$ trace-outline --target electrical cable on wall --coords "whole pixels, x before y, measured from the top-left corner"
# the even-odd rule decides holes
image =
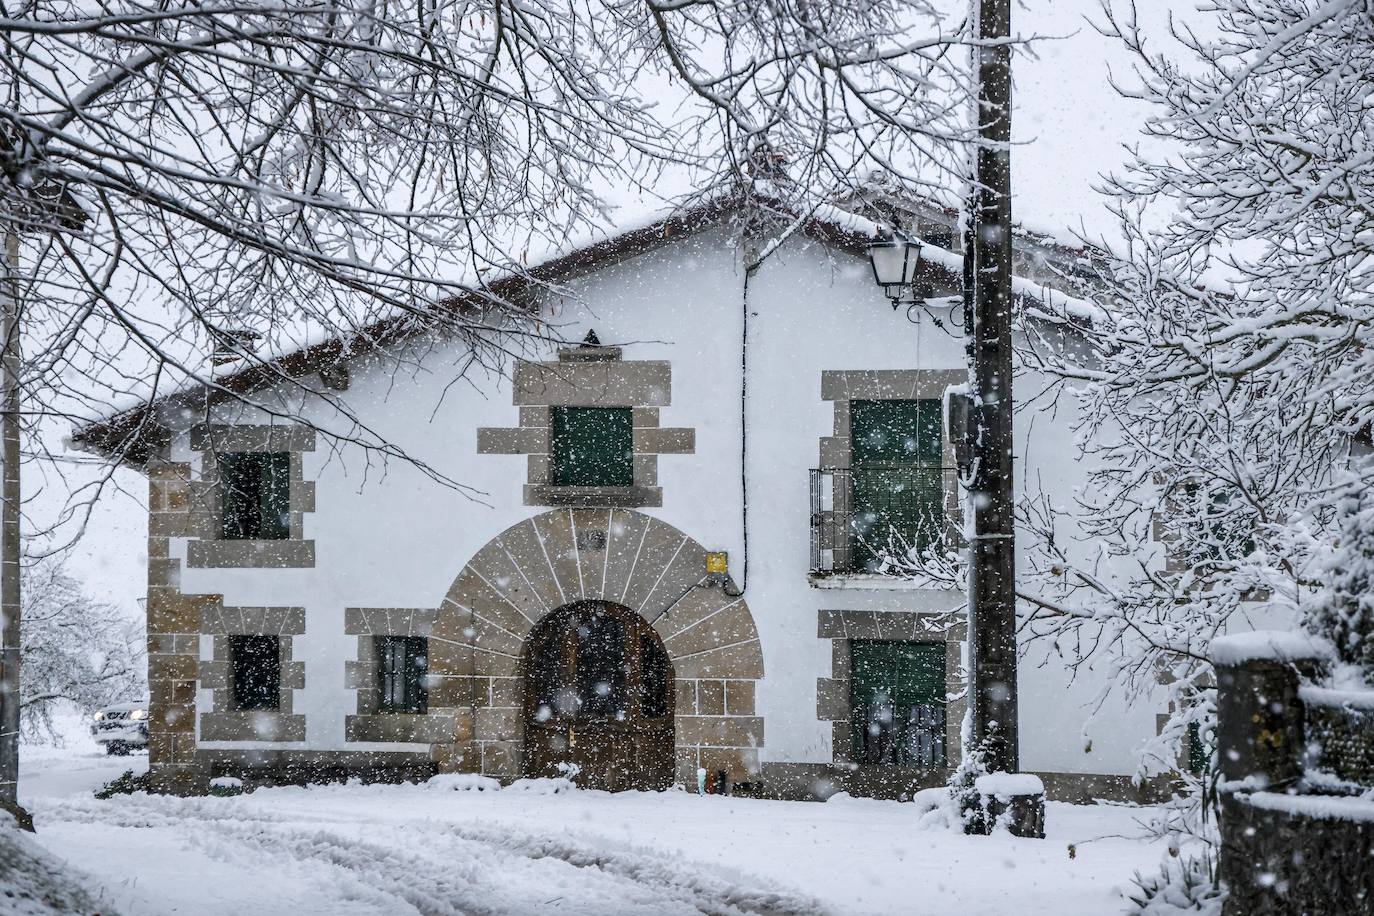
[[[750,282],[761,261],[745,264],[742,298],[741,365],[740,411],[741,423],[741,451],[740,462],[741,514],[743,549],[740,584],[737,590],[731,590],[728,581],[723,587],[727,595],[734,597],[742,596],[747,588],[749,557],[749,530],[747,405],[748,383],[748,340],[750,308],[749,299]]]

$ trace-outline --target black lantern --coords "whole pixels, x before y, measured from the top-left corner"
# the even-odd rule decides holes
[[[893,303],[894,309],[903,301],[912,302],[915,297],[914,286],[920,255],[920,242],[894,231],[889,237],[875,240],[867,248],[876,283],[883,288],[885,294]]]

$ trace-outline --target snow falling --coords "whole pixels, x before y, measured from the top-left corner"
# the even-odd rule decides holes
[[[31,0],[0,19],[0,761],[0,914],[718,914],[722,916],[1374,914],[1374,22],[1368,0],[810,0],[537,0],[424,4]]]

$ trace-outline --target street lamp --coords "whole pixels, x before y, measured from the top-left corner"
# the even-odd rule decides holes
[[[917,298],[914,291],[916,275],[919,263],[921,243],[895,230],[885,238],[881,237],[870,243],[867,250],[876,283],[883,288],[885,295],[891,300],[894,310],[903,302],[912,302]]]

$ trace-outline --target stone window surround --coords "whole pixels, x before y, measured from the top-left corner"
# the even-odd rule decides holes
[[[662,506],[662,491],[658,484],[658,455],[695,452],[695,429],[660,427],[660,409],[671,404],[671,366],[666,360],[622,361],[619,347],[576,347],[560,351],[558,361],[541,362],[519,361],[512,372],[513,402],[519,409],[519,427],[477,429],[478,454],[523,454],[527,456],[527,481],[523,491],[523,504],[529,506],[638,508]],[[555,407],[619,407],[632,409],[633,485],[628,487],[571,487],[551,485],[551,409]]]
[[[345,607],[345,634],[357,636],[358,648],[357,659],[345,661],[345,687],[357,693],[357,714],[345,716],[345,739],[350,742],[392,742],[433,744],[452,740],[457,724],[454,716],[434,713],[382,713],[378,711],[378,668],[375,652],[375,636],[417,636],[429,639],[439,612],[434,609],[367,608]]]
[[[943,405],[946,388],[967,381],[967,369],[917,369],[867,370],[822,370],[820,399],[833,402],[833,433],[819,439],[819,457],[817,466],[821,471],[851,469],[852,463],[851,402],[857,400],[891,400],[938,399]],[[942,476],[945,510],[950,522],[950,535],[957,537],[962,529],[962,520],[959,516],[959,499],[957,474],[947,473]],[[950,441],[946,424],[941,422],[942,467],[956,467],[954,444]],[[835,511],[849,511],[849,495],[837,490],[833,498]],[[844,544],[829,543],[821,547],[837,552],[836,567],[841,567],[843,555],[850,549]],[[835,526],[823,523],[820,531],[834,533]],[[870,575],[861,571],[849,574],[850,578]]]
[[[186,562],[188,568],[315,568],[315,541],[304,539],[304,514],[315,509],[315,483],[304,479],[302,454],[316,448],[315,429],[299,424],[256,425],[198,424],[190,429],[189,442],[191,450],[201,453],[199,478],[190,482],[189,491],[193,515]],[[220,486],[216,455],[230,452],[282,452],[290,454],[289,538],[280,540],[256,540],[224,539],[222,535]]]
[[[832,757],[834,764],[852,767],[852,729],[850,705],[851,640],[890,640],[945,644],[946,697],[958,696],[946,701],[946,759],[950,762],[958,760],[961,754],[961,725],[967,705],[964,681],[961,677],[963,643],[966,639],[967,624],[946,612],[827,610],[818,611],[818,638],[831,640],[832,672],[830,677],[817,679],[817,720],[832,722]]]
[[[242,741],[297,742],[306,740],[305,716],[293,714],[293,691],[305,687],[304,662],[293,660],[293,637],[305,632],[305,609],[300,607],[234,607],[210,606],[202,611],[200,634],[213,640],[213,659],[198,662],[198,687],[212,691],[212,711],[200,714],[200,741]],[[274,710],[237,710],[232,708],[230,637],[239,635],[274,635],[279,638],[281,670],[279,707]]]

